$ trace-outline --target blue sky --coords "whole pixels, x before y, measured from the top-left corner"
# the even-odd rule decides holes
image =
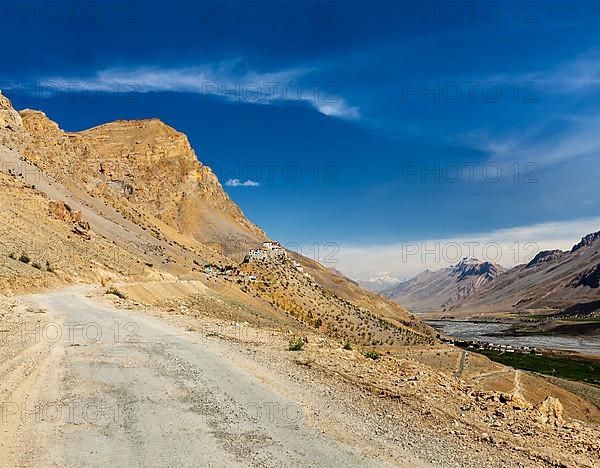
[[[4,48],[1,87],[17,107],[42,109],[66,130],[80,130],[116,119],[159,118],[187,134],[201,161],[211,166],[247,216],[283,243],[303,246],[335,244],[340,268],[357,278],[387,273],[401,278],[421,268],[378,257],[370,263],[368,253],[408,243],[437,239],[489,238],[489,233],[520,233],[514,237],[545,245],[550,239],[564,246],[589,231],[598,229],[598,177],[600,173],[600,4],[586,1],[503,2],[291,1],[240,1],[156,2],[151,1],[44,2],[3,2],[0,14],[3,36],[15,39]],[[367,257],[354,263],[359,251]]]

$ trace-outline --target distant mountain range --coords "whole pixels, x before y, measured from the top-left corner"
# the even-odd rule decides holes
[[[385,296],[407,307],[414,312],[469,311],[480,313],[533,312],[547,313],[568,310],[585,310],[587,314],[595,313],[600,306],[593,305],[600,301],[600,231],[586,236],[569,251],[553,250],[540,252],[528,263],[507,270],[498,265],[473,259],[466,259],[454,266],[434,272],[428,271],[381,293]]]
[[[384,291],[383,295],[401,304],[415,312],[424,312],[441,310],[449,308],[471,294],[476,289],[492,281],[506,270],[502,266],[489,262],[484,262],[471,258],[465,258],[456,265],[436,271],[427,270],[415,277]]]
[[[397,285],[402,282],[400,279],[394,277],[386,276],[380,276],[371,278],[357,280],[357,283],[364,288],[371,291],[376,293],[380,293],[389,289]]]

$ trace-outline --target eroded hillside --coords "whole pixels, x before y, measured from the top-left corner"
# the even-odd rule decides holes
[[[78,133],[65,133],[41,112],[26,111],[21,114],[24,128],[31,137],[22,150],[27,159],[65,184],[77,185],[96,198],[102,198],[131,218],[154,217],[187,237],[210,245],[228,256],[243,256],[244,252],[266,237],[262,230],[248,221],[236,204],[232,202],[210,169],[199,162],[186,136],[156,119],[141,121],[118,121]]]
[[[204,282],[217,291],[251,306],[260,314],[289,323],[290,301],[266,296],[261,290],[234,282],[215,281],[205,272],[207,263],[232,268],[239,265],[248,251],[267,239],[263,231],[248,220],[226,193],[211,170],[199,162],[186,136],[156,119],[141,121],[118,121],[77,133],[66,133],[43,113],[30,110],[17,113],[6,98],[0,95],[0,142],[4,145],[0,152],[4,182],[13,188],[3,193],[2,216],[6,242],[1,252],[5,278],[2,289],[15,292],[29,289],[41,273],[11,258],[27,254],[51,265],[45,276],[47,285],[77,282],[115,282],[188,279]],[[298,282],[293,299],[312,296],[316,287],[321,292],[312,298],[314,313],[308,309],[291,315],[299,327],[305,326],[307,313],[337,317],[343,322],[359,313],[374,325],[380,322],[379,331],[367,330],[359,341],[354,330],[341,331],[334,326],[322,328],[322,332],[367,344],[403,345],[420,342],[433,342],[435,333],[397,305],[365,291],[347,279],[303,257],[296,257],[315,277],[311,282]],[[282,285],[289,271],[274,269],[263,273]],[[57,229],[53,224],[58,216],[63,230],[56,231],[56,239],[44,233]],[[30,192],[39,201],[35,204],[23,194]],[[10,225],[17,211],[22,222]],[[30,221],[36,228],[26,229],[25,222]],[[390,327],[397,331],[394,339]]]

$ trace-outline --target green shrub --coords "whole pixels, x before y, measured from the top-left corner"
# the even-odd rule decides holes
[[[289,350],[292,351],[298,351],[302,350],[305,344],[303,340],[299,338],[295,338],[290,341],[289,346]]]
[[[31,260],[27,253],[24,253],[24,252],[20,255],[19,260],[21,262],[27,264],[29,264]]]
[[[349,342],[345,342],[343,346],[343,349],[346,350],[352,350],[353,348],[352,344]]]
[[[380,358],[380,353],[376,351],[369,351],[364,353],[365,357],[369,359],[376,360]]]
[[[121,299],[127,299],[127,295],[121,291],[114,287],[110,287],[105,293],[105,294],[110,295],[114,295],[120,298]]]
[[[320,328],[322,325],[322,320],[319,318],[315,320],[314,324],[315,328]]]

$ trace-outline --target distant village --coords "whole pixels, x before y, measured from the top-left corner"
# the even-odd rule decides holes
[[[509,353],[534,354],[538,356],[542,355],[541,351],[535,348],[524,346],[523,347],[501,344],[497,344],[475,340],[458,340],[451,338],[444,338],[441,340],[452,346],[458,346],[462,348],[473,349],[478,351],[487,350]]]

